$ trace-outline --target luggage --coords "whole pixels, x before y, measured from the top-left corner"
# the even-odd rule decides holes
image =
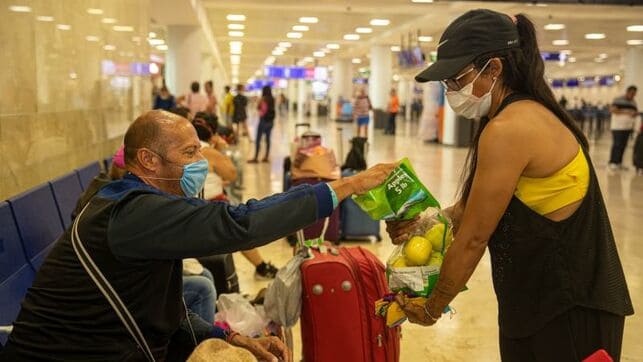
[[[341,231],[341,240],[371,240],[376,239],[378,242],[382,240],[380,233],[380,221],[374,220],[359,207],[350,197],[341,202],[340,207],[341,223],[340,221]],[[346,170],[342,173],[342,177],[348,177],[356,173],[354,170]]]
[[[213,255],[211,256],[198,258],[198,261],[213,274],[215,287],[217,293],[217,297],[222,294],[239,293],[239,283],[232,254],[223,254],[221,255]]]
[[[643,169],[643,132],[639,132],[639,133],[635,141],[635,143],[633,151],[633,162],[634,166],[638,169]]]
[[[363,137],[355,137],[351,139],[351,148],[348,153],[346,157],[345,161],[341,168],[343,170],[349,169],[357,171],[366,170],[367,168],[366,158],[367,146],[367,138]]]
[[[329,218],[328,227],[324,236],[324,240],[331,241],[335,243],[338,243],[340,239],[340,209],[339,207],[334,210]],[[306,240],[315,238],[320,236],[324,226],[325,220],[319,220],[319,221],[304,228],[304,237]],[[299,179],[297,180],[292,180],[292,185],[296,186],[304,184],[309,184],[313,185],[322,182],[326,182],[331,180],[317,179]]]
[[[384,319],[375,315],[374,303],[389,291],[386,280],[384,266],[370,251],[357,247],[355,248],[331,248],[327,254],[313,249],[314,257],[303,262],[301,267],[303,298],[301,317],[301,328],[304,362],[397,362],[399,358],[400,328],[386,328]]]

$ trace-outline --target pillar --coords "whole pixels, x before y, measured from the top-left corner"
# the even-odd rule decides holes
[[[172,25],[168,27],[167,41],[168,47],[165,72],[166,82],[170,92],[178,96],[190,92],[190,82],[201,80],[202,60],[201,52],[202,44],[202,37],[201,28],[196,26]]]
[[[625,51],[624,74],[622,85],[623,90],[622,95],[626,88],[632,85],[637,86],[638,90],[635,100],[639,106],[643,103],[643,67],[640,65],[643,64],[643,47],[631,47]]]
[[[297,82],[297,115],[298,119],[303,119],[305,114],[305,109],[307,90],[306,81],[303,79],[298,79]]]
[[[374,109],[386,110],[389,98],[389,93],[391,88],[392,68],[392,53],[389,46],[380,46],[378,45],[371,48],[369,88],[369,95]]]
[[[289,115],[292,115],[294,110],[294,106],[295,100],[297,96],[297,80],[293,79],[289,79],[288,82],[287,91],[288,107],[288,111]]]
[[[345,100],[351,101],[352,97],[352,64],[350,59],[343,59],[337,58],[333,64],[333,68],[332,83],[330,91],[330,111],[333,118],[337,116],[335,111],[337,103],[340,97]]]

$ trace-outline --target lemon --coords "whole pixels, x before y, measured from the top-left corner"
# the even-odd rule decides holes
[[[432,266],[436,266],[440,267],[442,265],[443,259],[443,255],[439,252],[433,252],[431,254],[427,265]]]
[[[399,258],[394,261],[391,265],[392,268],[403,268],[408,267],[408,266],[404,257],[402,256],[399,257]]]
[[[432,249],[432,245],[430,241],[423,237],[419,236],[414,236],[405,244],[404,248],[404,252],[408,266],[418,266],[425,265],[429,260]]]

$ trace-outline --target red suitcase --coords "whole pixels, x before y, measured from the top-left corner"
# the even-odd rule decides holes
[[[372,253],[360,247],[353,248],[331,248],[327,254],[314,250],[314,258],[306,260],[301,266],[303,289],[303,301],[301,319],[303,354],[305,362],[399,362],[400,340],[399,328],[387,328],[383,319],[375,315],[374,303],[389,291],[386,280],[384,266]]]

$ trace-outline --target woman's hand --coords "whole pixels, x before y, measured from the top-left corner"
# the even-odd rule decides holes
[[[410,239],[411,235],[421,226],[421,217],[418,215],[413,219],[405,221],[387,221],[386,225],[387,231],[392,240],[393,244],[397,245],[401,244]]]
[[[430,326],[436,323],[440,315],[438,315],[435,319],[428,315],[425,307],[427,299],[422,297],[414,298],[410,298],[405,296],[401,294],[397,294],[395,298],[397,302],[405,313],[408,319],[411,323],[418,324],[424,326]]]
[[[291,362],[291,353],[282,341],[278,338],[273,336],[271,337],[251,338],[237,334],[230,342],[232,345],[246,349],[256,356],[259,361],[263,361],[276,362],[280,361],[287,362]]]

